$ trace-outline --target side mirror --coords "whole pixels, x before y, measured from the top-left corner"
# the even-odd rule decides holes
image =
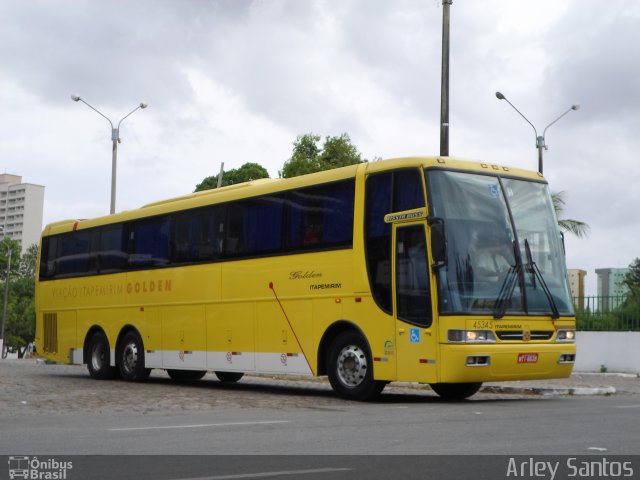
[[[434,263],[431,268],[435,271],[446,265],[447,261],[447,248],[446,235],[444,221],[442,218],[434,217],[429,217],[428,222],[430,226],[431,234],[431,246]]]

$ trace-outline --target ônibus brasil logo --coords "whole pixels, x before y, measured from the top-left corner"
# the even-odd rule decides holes
[[[60,461],[52,458],[42,459],[38,459],[38,457],[20,456],[10,456],[8,460],[9,478],[13,480],[18,478],[36,480],[65,480],[69,478],[67,472],[73,468],[72,462],[68,461]]]

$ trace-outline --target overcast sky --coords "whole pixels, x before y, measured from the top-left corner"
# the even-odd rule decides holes
[[[109,212],[111,163],[111,132],[107,121],[81,103],[71,102],[70,94],[78,94],[116,123],[143,100],[150,106],[123,121],[118,156],[118,210],[135,208],[149,202],[191,192],[204,177],[217,174],[222,161],[228,170],[255,161],[276,177],[298,135],[311,132],[326,136],[347,132],[365,158],[439,154],[441,0],[170,0],[106,1],[91,0],[1,0],[0,15],[0,169],[23,176],[23,181],[46,186],[44,222],[98,216]],[[505,102],[495,98],[498,89],[540,130],[574,103],[582,104],[548,130],[544,170],[553,191],[566,191],[566,217],[583,220],[592,226],[588,240],[567,237],[568,267],[587,269],[587,293],[596,294],[595,268],[628,266],[640,253],[640,2],[625,0],[455,0],[451,8],[450,155],[533,169],[537,168],[534,130]]]

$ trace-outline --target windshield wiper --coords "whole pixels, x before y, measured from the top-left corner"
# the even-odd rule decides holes
[[[520,282],[522,291],[524,294],[524,284],[522,280],[522,273],[523,269],[521,256],[519,254],[516,241],[512,241],[512,246],[514,255],[515,265],[510,265],[510,267],[503,282],[498,295],[494,304],[494,319],[498,319],[503,318],[506,313],[507,307],[507,301],[511,299],[517,283]]]
[[[507,301],[511,299],[521,271],[521,264],[510,266],[502,285],[494,305],[494,319],[502,319],[506,313],[507,307]]]
[[[556,319],[560,317],[559,311],[548,286],[537,265],[533,260],[528,240],[526,238],[524,242],[525,246],[525,251],[527,259],[527,264],[525,265],[525,269],[531,276],[533,289],[536,289],[536,278],[537,278],[548,302],[552,311],[552,318]]]

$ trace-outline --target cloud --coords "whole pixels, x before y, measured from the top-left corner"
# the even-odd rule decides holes
[[[554,62],[548,72],[545,87],[555,99],[576,99],[588,106],[591,113],[589,117],[582,116],[575,121],[608,122],[619,122],[637,130],[640,108],[640,92],[636,86],[635,79],[640,77],[640,64],[637,60],[640,53],[638,34],[640,30],[640,6],[623,1],[599,2],[591,0],[583,2],[566,17],[566,21],[551,33],[547,46],[555,49]]]
[[[290,154],[296,136],[310,131],[325,136],[347,132],[366,158],[439,153],[441,9],[441,0],[215,0],[153,0],[96,2],[89,0],[6,0],[0,3],[0,106],[0,150],[5,170],[23,175],[25,181],[47,185],[45,220],[101,215],[108,210],[111,152],[109,124],[92,111],[68,98],[75,92],[116,122],[144,99],[150,107],[127,118],[122,127],[118,161],[118,208],[134,208],[151,201],[187,193],[207,175],[217,174],[221,162],[233,169],[249,161],[263,164],[274,176]],[[640,235],[637,216],[639,173],[637,157],[640,108],[635,79],[639,77],[640,6],[624,0],[524,0],[516,2],[459,0],[451,6],[450,154],[535,170],[538,161],[533,129],[505,102],[497,101],[494,91],[501,90],[540,130],[576,101],[583,105],[548,130],[545,172],[553,190],[566,190],[567,216],[587,221],[592,227],[592,239],[569,242],[569,264],[591,270],[638,257],[630,238]]]

